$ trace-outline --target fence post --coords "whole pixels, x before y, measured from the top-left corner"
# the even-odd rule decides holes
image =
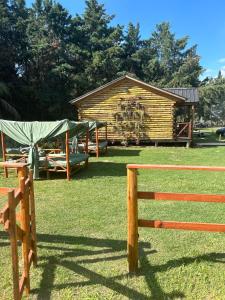
[[[22,240],[22,246],[23,260],[24,268],[25,286],[26,294],[29,295],[30,291],[30,287],[29,266],[29,248],[30,244],[29,240],[30,234],[30,230],[29,209],[29,191],[27,187],[25,185],[25,181],[27,177],[27,168],[23,167],[18,169],[18,176],[20,183],[20,187],[22,194],[21,204],[20,211],[20,216],[21,228],[24,232]]]
[[[9,233],[11,249],[12,261],[13,284],[13,291],[14,299],[17,300],[20,298],[19,285],[19,269],[18,254],[17,241],[17,237],[16,230],[17,232],[16,225],[16,215],[15,206],[14,195],[14,191],[10,191],[8,194],[9,215]]]
[[[32,242],[31,244],[33,252],[33,261],[35,268],[37,265],[37,247],[36,230],[36,223],[35,218],[36,220],[35,213],[35,205],[34,194],[33,177],[33,171],[31,171],[29,172],[30,188],[30,205],[31,223],[31,228]]]
[[[128,256],[128,268],[129,272],[136,272],[138,268],[138,214],[137,193],[137,170],[128,168],[127,171],[127,190],[128,224],[128,240],[127,244]]]

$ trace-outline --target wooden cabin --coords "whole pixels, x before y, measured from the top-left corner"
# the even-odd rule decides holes
[[[153,142],[157,144],[160,142],[185,142],[188,146],[191,142],[192,138],[194,111],[194,107],[198,100],[197,88],[168,88],[162,89],[151,85],[126,75],[110,82],[69,102],[77,108],[79,121],[89,120],[94,120],[107,122],[108,126],[108,141],[112,143],[119,142],[117,141],[126,143],[131,142]]]

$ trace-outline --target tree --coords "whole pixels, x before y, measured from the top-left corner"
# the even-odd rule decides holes
[[[83,45],[83,50],[86,50],[87,56],[84,73],[85,73],[87,89],[91,89],[115,78],[117,74],[121,69],[121,58],[122,50],[121,46],[122,34],[122,27],[118,25],[115,27],[109,25],[113,17],[106,14],[103,4],[99,4],[96,0],[86,0],[86,7],[83,18],[83,28],[86,39]]]
[[[0,81],[7,83],[14,81],[16,77],[15,66],[15,50],[13,42],[14,42],[13,37],[13,32],[11,24],[12,24],[10,9],[10,7],[7,0],[1,0],[0,3]]]
[[[151,44],[157,56],[152,60],[158,63],[158,71],[160,75],[160,79],[158,80],[157,84],[164,87],[198,86],[199,82],[199,77],[203,70],[199,63],[200,59],[196,52],[197,46],[195,45],[187,49],[188,36],[178,39],[175,38],[175,34],[171,33],[169,23],[164,22],[157,25],[156,30],[152,33],[152,37],[150,38]]]
[[[70,99],[97,87],[125,73],[131,73],[136,77],[159,87],[172,86],[199,86],[198,78],[202,70],[200,65],[196,46],[187,47],[188,37],[177,39],[170,29],[169,23],[162,23],[156,26],[155,30],[149,38],[144,40],[140,36],[140,26],[129,23],[125,33],[121,25],[112,25],[113,16],[107,14],[104,5],[95,0],[86,0],[86,7],[83,15],[70,16],[67,10],[60,4],[52,0],[35,0],[31,8],[27,8],[24,0],[0,0],[0,80],[10,93],[3,95],[2,99],[19,111],[23,119],[30,120],[36,119],[41,120],[50,120],[61,119],[65,117],[75,117],[68,103]],[[223,84],[223,79],[220,73],[217,83]],[[32,106],[32,113],[29,111]]]
[[[212,122],[218,123],[219,122],[225,124],[225,78],[222,77],[220,72],[219,72],[217,77],[215,78],[206,78],[206,79],[202,81],[202,85],[199,89],[200,95],[200,100],[197,111],[200,118],[202,118],[206,121],[209,120]]]
[[[26,72],[26,66],[28,58],[28,38],[26,32],[28,17],[28,11],[25,5],[25,1],[23,0],[11,0],[10,12],[11,18],[11,24],[13,40],[13,46],[15,54],[14,59],[16,61],[14,61],[16,73],[20,78],[22,74]]]
[[[19,107],[18,95],[15,94],[18,93],[17,87],[19,83],[21,70],[20,68],[23,64],[24,50],[21,46],[25,43],[26,40],[24,35],[25,29],[22,17],[20,19],[20,13],[25,12],[25,3],[21,0],[11,1],[9,5],[8,1],[2,0],[0,3],[0,94],[1,102],[0,106],[1,110],[1,118],[9,118],[10,116],[15,119],[19,119],[18,107]]]
[[[69,109],[68,100],[71,87],[71,76],[73,72],[73,67],[69,61],[69,33],[71,22],[71,17],[65,9],[61,5],[50,0],[43,1],[37,0],[34,4],[30,12],[27,33],[29,37],[30,60],[27,73],[28,79],[34,90],[33,102],[39,102],[39,107],[38,111],[40,119],[49,119],[62,118],[68,115]]]
[[[125,35],[124,34],[123,51],[123,70],[129,72],[129,73],[133,73],[140,76],[141,62],[140,58],[138,54],[138,51],[141,47],[140,31],[140,27],[139,23],[135,26],[130,22],[128,25],[128,29]]]
[[[20,120],[20,115],[16,109],[9,103],[4,99],[5,96],[9,96],[9,91],[6,85],[2,82],[0,82],[0,118],[5,119],[9,119]]]

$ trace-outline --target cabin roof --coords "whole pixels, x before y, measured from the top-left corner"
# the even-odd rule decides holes
[[[182,104],[189,103],[197,102],[198,98],[197,89],[191,88],[173,88],[175,89],[166,88],[164,89],[153,86],[135,78],[125,75],[114,80],[99,87],[80,96],[76,98],[71,100],[70,103],[75,105],[81,101],[102,91],[107,88],[117,84],[121,81],[127,79],[133,82],[143,86],[145,88],[149,89],[154,92]],[[195,99],[195,101],[191,100]],[[190,91],[185,91],[188,90]]]
[[[199,102],[199,99],[198,92],[197,88],[164,88],[164,90],[168,91],[183,97],[185,98],[185,102],[188,103],[195,103]]]

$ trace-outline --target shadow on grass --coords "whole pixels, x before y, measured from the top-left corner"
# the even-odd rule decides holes
[[[101,160],[101,157],[105,158],[109,157],[107,158],[119,156],[125,157],[124,156],[130,157],[128,156],[139,156],[141,151],[144,149],[130,149],[129,147],[125,147],[109,146],[107,152],[100,152],[100,154],[99,156]],[[96,153],[89,153],[90,157],[96,157]]]
[[[88,167],[81,169],[76,173],[71,176],[71,180],[84,180],[90,178],[103,177],[107,177],[116,176],[114,177],[126,176],[127,171],[126,168],[127,163],[120,163],[106,162],[100,161],[96,162],[94,161],[90,161]],[[49,179],[46,178],[46,174],[44,172],[41,174],[41,178],[36,181],[55,180],[67,180],[66,178],[66,174],[51,172],[50,177]]]
[[[90,161],[88,167],[80,169],[80,170],[71,176],[71,180],[84,179],[96,177],[105,177],[109,176],[109,177],[113,176],[118,177],[122,176],[126,176],[126,163],[122,163],[106,162],[100,161],[94,162],[96,161]],[[40,174],[40,178],[34,181],[58,180],[67,180],[66,177],[66,173],[61,173],[51,172],[50,177],[51,178],[47,179],[46,172],[41,172]],[[14,174],[10,172],[9,175],[10,178],[16,178],[15,172]]]
[[[7,233],[8,232],[2,231],[0,231],[0,248],[3,247],[9,247],[10,244],[8,240],[9,236]],[[3,224],[0,224],[0,229],[2,225]]]
[[[185,298],[184,294],[178,291],[174,291],[170,293],[164,293],[157,281],[156,276],[157,273],[161,273],[171,269],[195,263],[197,261],[208,261],[216,263],[225,263],[225,253],[216,253],[214,252],[198,256],[192,257],[182,257],[178,259],[171,260],[166,263],[162,265],[158,265],[152,266],[148,258],[148,255],[141,246],[139,251],[140,255],[140,266],[139,275],[144,276],[152,295],[150,299],[157,299],[161,300],[166,299],[180,299]]]
[[[78,179],[82,179],[95,177],[110,176],[126,176],[126,163],[117,163],[104,161],[100,161],[101,156],[98,161],[89,161],[88,167],[83,168],[76,172],[71,178],[75,180]],[[111,148],[107,156],[104,155],[104,159],[110,160],[110,157],[125,156],[138,156],[141,150],[131,149],[127,148],[121,149],[115,149]],[[50,180],[66,180],[66,173],[50,172]],[[37,181],[48,180],[47,176],[45,171],[40,171],[40,177]],[[8,176],[17,178],[17,175],[11,169]],[[4,172],[0,168],[0,174]]]
[[[121,156],[139,156],[141,151],[143,150],[139,149],[129,149],[129,147],[119,148],[115,148],[112,146],[113,147],[109,147],[108,154],[107,156],[109,157],[112,156],[110,157]]]
[[[185,265],[189,265],[198,261],[222,262],[225,263],[225,253],[210,253],[193,257],[182,257],[178,259],[171,260],[161,265],[151,265],[149,256],[157,252],[156,250],[152,249],[149,243],[139,242],[140,267],[136,276],[145,278],[151,297],[127,285],[120,283],[119,280],[129,277],[134,279],[135,277],[126,273],[115,276],[105,276],[93,270],[94,269],[84,264],[92,264],[96,263],[117,261],[121,263],[119,260],[124,259],[124,264],[126,259],[124,252],[127,246],[125,240],[102,239],[79,236],[68,236],[58,235],[38,234],[38,246],[39,250],[47,250],[48,255],[39,257],[39,267],[43,269],[41,281],[37,289],[32,290],[32,294],[37,294],[37,299],[50,299],[53,290],[58,291],[68,288],[76,288],[95,285],[99,285],[112,290],[120,295],[134,300],[138,299],[143,300],[149,299],[153,300],[160,299],[181,299],[186,297],[181,291],[172,291],[170,294],[165,292],[158,282],[157,278],[157,274]],[[58,267],[62,267],[68,270],[78,276],[84,277],[84,280],[70,281],[63,283],[55,283],[56,271]],[[1,239],[6,239],[8,235],[1,232]],[[104,255],[104,257],[100,257],[97,255]],[[108,273],[110,275],[110,264]]]
[[[44,248],[48,250],[59,250],[59,255],[40,257],[44,261],[42,278],[39,289],[33,292],[38,293],[38,299],[50,299],[52,290],[60,290],[69,287],[80,287],[94,285],[101,285],[114,291],[121,295],[133,300],[140,299],[170,299],[185,298],[185,295],[179,291],[174,291],[170,293],[164,292],[157,280],[157,273],[165,272],[172,268],[176,268],[180,266],[194,263],[196,260],[203,261],[221,262],[225,257],[225,253],[211,253],[195,257],[183,257],[179,259],[172,260],[162,265],[152,266],[150,262],[149,255],[156,253],[156,250],[152,249],[149,243],[139,242],[140,266],[137,276],[143,276],[148,286],[151,296],[148,296],[126,285],[119,283],[118,280],[125,278],[130,275],[128,273],[117,276],[104,276],[88,268],[85,264],[90,264],[99,263],[107,261],[114,261],[122,259],[126,260],[126,254],[121,254],[127,247],[125,240],[100,239],[85,237],[78,237],[55,235],[48,235],[42,234],[37,236],[40,243],[39,248]],[[85,278],[85,281],[74,282],[70,282],[62,284],[54,284],[55,273],[57,265],[63,267]],[[83,249],[74,249],[70,247],[74,245],[79,246],[95,247],[95,250]],[[104,258],[96,256],[104,253]],[[62,242],[63,246],[54,245]],[[49,243],[49,246],[43,243]]]
[[[127,171],[126,168],[126,163],[103,162],[99,161],[100,162],[95,162],[91,161],[89,164],[87,169],[85,169],[78,173],[74,175],[73,179],[77,180],[76,179],[76,177],[82,179],[96,177],[105,177],[109,176],[109,177],[113,176],[118,177],[122,176],[126,176]]]
[[[120,240],[104,239],[100,239],[84,237],[76,237],[55,235],[46,235],[42,234],[38,236],[39,248],[43,249],[59,251],[59,255],[52,255],[40,258],[43,269],[42,278],[39,289],[32,291],[38,294],[37,299],[50,299],[52,290],[59,290],[74,287],[81,287],[93,285],[101,285],[114,291],[130,299],[149,299],[147,296],[129,287],[118,282],[117,280],[129,275],[125,274],[118,276],[111,277],[109,276],[104,276],[88,268],[85,264],[90,264],[99,263],[107,261],[116,261],[122,259],[126,259],[126,255],[120,252],[126,250],[126,241]],[[55,272],[58,265],[71,271],[77,275],[84,277],[85,281],[62,283],[64,284],[54,284]],[[84,247],[94,247],[94,250],[84,249],[78,249],[70,248],[74,245]],[[142,243],[142,247],[150,249],[149,243]],[[151,250],[146,250],[148,254],[155,252]],[[97,256],[103,254],[104,258]],[[62,247],[57,245],[54,244],[62,244]]]

